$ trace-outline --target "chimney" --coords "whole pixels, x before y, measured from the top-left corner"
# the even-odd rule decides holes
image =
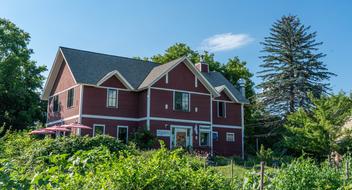
[[[196,63],[195,65],[198,70],[202,72],[207,72],[208,74],[209,70],[209,67],[207,63],[206,63],[204,59],[204,55],[201,55],[200,58],[200,63]]]
[[[240,91],[244,98],[245,96],[246,98],[245,94],[245,80],[242,78],[240,78],[237,83],[238,83],[240,90]]]

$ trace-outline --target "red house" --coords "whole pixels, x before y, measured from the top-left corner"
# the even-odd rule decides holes
[[[244,124],[243,106],[249,102],[244,96],[244,90],[238,90],[219,72],[209,71],[208,65],[204,62],[194,64],[185,56],[162,65],[151,62],[116,56],[68,48],[60,47],[46,82],[42,98],[48,100],[47,115],[47,126],[77,122],[93,127],[93,130],[78,130],[74,132],[80,135],[88,135],[107,134],[126,142],[138,129],[145,129],[150,131],[159,139],[164,140],[166,145],[171,148],[179,146],[190,147],[197,149],[206,149],[220,155],[243,155],[244,146],[243,142]],[[244,89],[242,83],[240,89]]]

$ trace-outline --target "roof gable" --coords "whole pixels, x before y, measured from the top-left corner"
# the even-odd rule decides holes
[[[67,62],[61,50],[59,49],[57,53],[54,61],[48,76],[44,87],[42,97],[40,97],[44,100],[48,100],[49,97],[52,90],[56,86],[60,79],[56,79],[59,77],[57,77],[60,73],[60,71],[63,72],[62,70],[64,69],[69,73],[72,78],[74,83],[77,84],[77,82],[74,75],[73,74],[69,64]],[[63,68],[62,64],[64,64],[66,68]]]
[[[159,80],[164,76],[170,71],[175,68],[178,64],[182,63],[186,63],[185,64],[189,70],[197,76],[199,81],[206,87],[209,92],[215,96],[219,96],[219,94],[216,90],[207,80],[202,74],[186,56],[180,58],[167,63],[154,68],[153,69],[139,87],[140,90],[144,89],[151,86]]]

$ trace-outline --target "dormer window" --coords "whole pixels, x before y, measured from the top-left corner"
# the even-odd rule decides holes
[[[118,93],[117,89],[107,89],[107,107],[116,108],[117,108],[118,104],[117,105],[118,101],[117,103],[118,99]]]
[[[174,110],[178,111],[189,112],[190,110],[190,94],[185,92],[179,92],[175,91],[174,94]]]

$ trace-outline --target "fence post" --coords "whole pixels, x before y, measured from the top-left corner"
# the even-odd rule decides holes
[[[346,159],[346,184],[348,182],[349,178],[349,159]]]
[[[233,160],[231,158],[231,180],[233,180]]]
[[[260,190],[263,190],[264,188],[264,166],[265,162],[263,161],[261,161],[260,164]]]

